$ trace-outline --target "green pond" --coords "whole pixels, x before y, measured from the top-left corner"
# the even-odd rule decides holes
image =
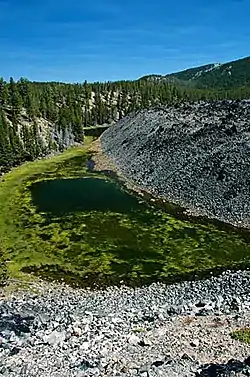
[[[67,179],[59,179],[39,182],[31,186],[33,202],[39,212],[44,212],[51,213],[55,215],[65,215],[71,213],[79,212],[96,211],[100,212],[129,213],[135,211],[139,211],[143,209],[139,203],[138,199],[121,190],[118,185],[103,179],[85,177],[87,178]]]
[[[153,206],[149,200],[133,195],[127,191],[115,180],[101,174],[89,173],[84,167],[89,156],[78,154],[75,158],[70,155],[64,160],[56,160],[52,163],[29,165],[24,174],[15,173],[15,179],[11,176],[4,187],[6,201],[0,207],[0,212],[5,208],[9,215],[1,225],[2,247],[10,272],[30,273],[52,279],[62,279],[69,283],[81,285],[104,285],[126,283],[132,285],[148,284],[154,281],[172,282],[182,279],[205,276],[229,268],[244,268],[250,266],[250,246],[248,232],[239,232],[232,228],[212,223],[184,218],[159,206]],[[14,181],[16,185],[15,193],[10,191]]]

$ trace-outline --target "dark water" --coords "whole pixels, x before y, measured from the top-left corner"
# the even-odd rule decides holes
[[[27,245],[19,257],[23,266],[22,270],[34,273],[47,278],[58,279],[83,286],[97,284],[101,285],[118,284],[122,281],[132,285],[140,285],[158,281],[172,282],[177,280],[202,276],[229,268],[250,267],[250,246],[247,238],[235,230],[225,229],[210,223],[205,224],[178,218],[162,209],[150,206],[148,202],[131,195],[120,187],[117,183],[106,179],[92,177],[77,179],[59,179],[37,182],[30,187],[34,212],[25,219],[25,227],[27,234]]]
[[[140,206],[137,198],[130,195],[120,189],[118,185],[106,180],[97,178],[81,178],[76,179],[60,179],[38,182],[32,186],[32,199],[39,212],[48,212],[57,215],[61,215],[74,212],[95,211],[104,212],[111,211],[115,213],[128,213],[135,210],[139,210]]]

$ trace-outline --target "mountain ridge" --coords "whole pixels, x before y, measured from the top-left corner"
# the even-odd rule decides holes
[[[196,67],[189,68],[182,71],[176,72],[170,74],[164,75],[153,74],[151,75],[144,76],[139,80],[158,81],[165,81],[179,85],[193,87],[199,89],[226,89],[236,87],[250,86],[250,56],[248,56],[243,58],[225,63],[211,63]]]

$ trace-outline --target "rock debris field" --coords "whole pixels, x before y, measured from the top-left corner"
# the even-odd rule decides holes
[[[228,271],[217,277],[213,277],[202,281],[184,282],[168,286],[155,283],[149,286],[134,289],[123,286],[109,288],[104,290],[74,289],[64,285],[41,282],[34,283],[31,287],[35,292],[20,290],[1,297],[0,306],[0,375],[8,377],[25,376],[35,377],[102,376],[178,377],[207,376],[250,376],[250,346],[232,338],[230,334],[233,330],[250,325],[250,271],[232,272]]]
[[[123,175],[140,187],[145,189],[154,195],[180,205],[192,214],[206,216],[242,227],[250,227],[250,101],[237,101],[226,100],[222,101],[189,103],[140,111],[126,117],[103,133],[101,137],[101,144],[103,152],[109,156]]]

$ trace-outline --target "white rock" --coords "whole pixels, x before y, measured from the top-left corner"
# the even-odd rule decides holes
[[[54,346],[61,345],[65,339],[65,331],[59,332],[55,330],[51,334],[47,335],[44,336],[43,339],[44,342],[50,344],[48,345]]]
[[[134,345],[138,344],[140,342],[140,338],[137,336],[133,334],[129,336],[128,341],[129,344]]]
[[[190,345],[194,347],[198,347],[200,343],[198,339],[193,339],[190,343]]]
[[[82,329],[79,327],[73,327],[73,335],[76,336],[80,337],[82,334]]]
[[[90,343],[86,341],[85,340],[82,344],[81,342],[80,349],[85,350],[89,349],[90,347]]]

